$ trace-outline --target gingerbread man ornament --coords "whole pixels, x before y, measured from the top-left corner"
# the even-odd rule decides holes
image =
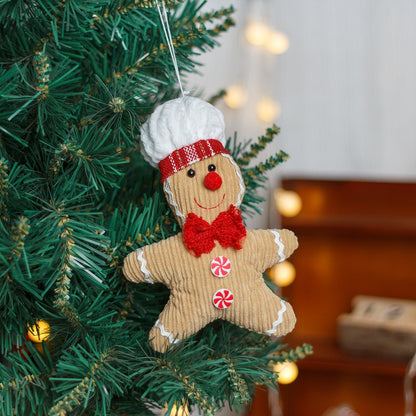
[[[131,282],[164,283],[170,290],[170,298],[151,331],[149,337],[152,348],[160,352],[188,337],[216,319],[224,319],[246,329],[268,335],[283,336],[293,329],[296,319],[291,305],[278,297],[266,286],[262,274],[266,269],[290,256],[298,246],[296,237],[290,230],[246,230],[239,209],[245,190],[244,183],[238,166],[225,148],[225,128],[222,112],[203,100],[186,96],[166,103],[158,107],[142,128],[142,152],[151,165],[159,167],[166,197],[182,229],[182,233],[139,249],[129,254],[124,261],[123,274]]]

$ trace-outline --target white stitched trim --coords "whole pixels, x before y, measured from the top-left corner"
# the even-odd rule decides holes
[[[170,155],[169,153],[169,161],[173,168],[173,171],[176,173],[178,171],[174,160],[171,153]]]
[[[286,258],[286,256],[284,254],[284,245],[281,241],[279,232],[275,230],[269,230],[274,234],[275,238],[275,242],[278,246],[278,253],[279,259],[278,263],[279,263],[283,262]]]
[[[234,160],[229,154],[221,153],[221,155],[228,158],[231,162],[235,168],[237,176],[239,177],[240,185],[240,192],[239,192],[237,201],[234,205],[237,207],[241,206],[243,196],[245,191],[245,187],[243,178],[241,174],[241,172],[237,164]]]
[[[182,220],[182,226],[185,222],[185,217],[183,213],[179,211],[179,208],[177,204],[174,200],[172,191],[170,187],[170,178],[167,178],[164,183],[164,190],[165,192],[168,196],[170,206],[174,209],[176,216]]]
[[[287,310],[285,302],[281,299],[281,303],[282,307],[278,313],[278,318],[274,323],[273,321],[272,329],[269,330],[265,332],[267,336],[268,335],[270,336],[272,335],[276,332],[277,328],[277,326],[283,322],[283,315],[286,310]]]
[[[161,335],[168,338],[170,343],[176,344],[176,343],[180,342],[180,340],[175,338],[172,333],[169,332],[165,330],[164,325],[161,323],[160,322],[158,318],[154,326],[155,327],[159,328]]]
[[[214,152],[211,145],[209,141],[206,142],[208,147],[210,150],[211,155],[209,156],[213,156],[214,154]]]
[[[141,248],[137,250],[137,259],[140,263],[141,264],[140,269],[141,271],[144,275],[144,279],[147,283],[151,283],[151,284],[155,283],[150,278],[150,273],[146,267],[147,263],[143,256],[143,248],[142,250]]]

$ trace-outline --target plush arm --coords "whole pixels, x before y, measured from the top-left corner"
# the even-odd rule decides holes
[[[298,245],[297,237],[295,235],[292,231],[285,229],[279,230],[248,230],[245,246],[248,250],[249,261],[261,270],[265,270],[275,264],[283,261],[287,258],[297,249]]]
[[[181,234],[141,248],[131,253],[125,258],[123,268],[123,273],[127,280],[137,283],[143,282],[152,283],[159,282],[169,286],[172,276],[172,267],[169,267],[172,261],[172,256],[175,257],[177,252],[176,248],[178,244],[183,244]]]

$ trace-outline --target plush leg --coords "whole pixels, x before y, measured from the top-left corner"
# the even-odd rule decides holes
[[[176,301],[171,298],[151,330],[149,336],[150,344],[153,349],[160,352],[165,352],[171,344],[175,344],[195,333],[208,324],[210,320],[203,317],[199,314],[192,314],[192,310],[189,309],[189,305],[186,300]]]
[[[240,301],[236,300],[227,312],[228,316],[226,318],[231,322],[241,327],[260,333],[267,335],[274,335],[278,337],[282,336],[292,331],[296,322],[296,318],[292,307],[289,303],[284,301],[273,293],[267,286],[260,287],[254,292],[247,294],[246,300]]]

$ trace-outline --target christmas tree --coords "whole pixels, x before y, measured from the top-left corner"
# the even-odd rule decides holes
[[[15,1],[0,0],[0,329],[0,415],[151,415],[156,409],[166,407],[168,413],[181,405],[196,406],[209,416],[227,403],[238,409],[249,402],[257,384],[276,387],[278,375],[270,367],[271,362],[301,358],[310,351],[308,346],[286,351],[278,340],[253,333],[223,321],[217,321],[162,355],[149,348],[148,334],[170,294],[163,285],[130,284],[121,272],[124,257],[133,250],[177,233],[178,226],[163,196],[159,172],[148,165],[140,153],[140,127],[157,105],[180,95],[174,66],[157,7],[151,0],[102,1],[62,0]],[[194,71],[198,55],[216,45],[216,37],[233,25],[232,6],[205,14],[200,0],[166,1],[168,20],[179,71],[182,76]],[[235,139],[228,142],[228,148],[241,168],[247,190],[242,208],[246,214],[255,211],[259,201],[255,190],[264,184],[266,172],[288,156],[282,151],[263,163],[249,167],[249,163],[279,132],[274,125],[253,143],[239,144]]]

